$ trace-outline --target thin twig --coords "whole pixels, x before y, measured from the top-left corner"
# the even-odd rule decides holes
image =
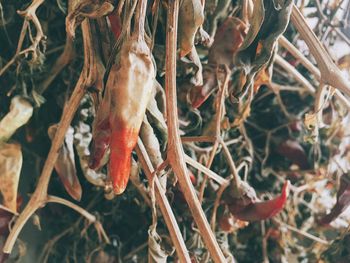
[[[169,142],[168,143],[168,158],[170,165],[178,179],[181,188],[192,215],[197,225],[203,239],[211,255],[214,262],[225,262],[225,258],[216,240],[214,233],[211,231],[210,226],[203,211],[190,179],[184,157],[184,153],[178,128],[179,127],[177,106],[176,83],[176,65],[177,25],[179,6],[179,0],[168,1],[168,4],[166,38],[166,72],[165,76],[166,90],[166,98]]]
[[[312,73],[319,82],[321,81],[321,74],[318,68],[313,65],[298,49],[283,36],[282,35],[279,39],[279,44],[284,47],[287,51],[297,59],[299,60],[302,65]],[[335,90],[335,96],[342,104],[348,108],[350,108],[350,102],[339,90]]]
[[[136,151],[142,167],[147,177],[149,182],[154,180],[154,184],[155,196],[164,218],[170,234],[172,240],[174,244],[179,258],[181,262],[191,262],[188,252],[179,228],[174,215],[172,211],[169,203],[165,195],[165,189],[163,189],[158,179],[158,177],[153,175],[154,169],[144,146],[141,140],[139,139],[137,144]]]
[[[295,68],[284,59],[282,57],[277,54],[276,54],[275,58],[275,62],[285,70],[289,73],[306,89],[312,94],[314,94],[316,90],[315,89],[306,78],[299,73]]]
[[[89,21],[85,19],[82,24],[83,37],[84,41],[84,66],[70,99],[64,108],[61,119],[49,152],[36,188],[27,205],[19,216],[6,241],[3,251],[6,253],[11,253],[15,242],[25,223],[26,223],[36,210],[44,206],[47,201],[47,194],[48,186],[55,163],[58,157],[59,150],[63,143],[66,132],[85,93],[87,88],[92,86],[96,81],[96,72],[94,72],[94,63],[95,63],[92,45],[92,38],[90,30]]]
[[[298,31],[301,37],[305,42],[309,48],[310,52],[314,57],[320,70],[322,82],[331,86],[338,89],[343,92],[348,96],[350,96],[350,87],[349,82],[344,78],[339,69],[334,63],[330,56],[307,23],[304,17],[294,3],[293,6],[291,16],[291,21]]]

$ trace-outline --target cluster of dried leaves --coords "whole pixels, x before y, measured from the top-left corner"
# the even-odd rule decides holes
[[[33,258],[41,262],[257,262],[346,262],[350,260],[348,228],[350,217],[346,210],[350,204],[350,114],[350,26],[350,1],[303,1],[298,7],[290,0],[206,0],[149,1],[145,0],[81,0],[55,1],[34,0],[30,3],[6,1],[0,3],[1,26],[0,39],[0,179],[1,203],[0,210],[1,262]],[[31,217],[36,228],[32,229],[37,236],[39,229],[44,233],[33,243],[33,234],[18,235]]]

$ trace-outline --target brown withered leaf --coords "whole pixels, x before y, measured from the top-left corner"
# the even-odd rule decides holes
[[[168,256],[172,255],[174,251],[174,248],[169,246],[165,247],[165,243],[163,239],[161,238],[153,227],[150,227],[149,231],[148,232],[148,251],[149,255],[148,260],[149,263],[166,263],[167,261]]]
[[[194,45],[194,41],[197,31],[204,21],[204,15],[202,6],[200,0],[182,0],[180,4],[179,10],[178,33],[179,42],[180,50],[180,57],[183,57],[190,53]]]
[[[217,65],[222,64],[229,66],[230,68],[233,66],[233,62],[234,56],[239,49],[245,39],[245,33],[247,26],[240,19],[233,17],[228,17],[224,22],[219,28],[215,34],[214,41],[209,51],[208,58],[208,63]]]
[[[249,21],[251,25],[247,33],[247,36],[240,48],[235,57],[235,65],[242,68],[246,77],[246,81],[243,87],[239,87],[239,91],[236,97],[241,97],[241,93],[246,93],[246,90],[251,88],[256,74],[273,59],[273,55],[276,50],[276,45],[278,37],[283,34],[287,27],[289,22],[293,1],[290,0],[280,1],[277,8],[273,2],[274,1],[262,1],[258,0],[254,5],[253,15]]]
[[[2,143],[0,146],[0,190],[2,194],[3,200],[3,205],[15,213],[17,212],[17,198],[18,186],[23,159],[22,158],[21,146],[18,144],[12,144]]]
[[[55,164],[55,169],[64,186],[66,190],[73,199],[80,201],[82,193],[82,188],[80,184],[79,180],[77,176],[76,167],[74,158],[73,139],[73,133],[74,131],[72,127],[70,127],[67,132],[65,138],[64,143],[60,149],[59,154],[57,160]],[[48,135],[52,141],[57,130],[57,125],[51,125],[48,130]]]

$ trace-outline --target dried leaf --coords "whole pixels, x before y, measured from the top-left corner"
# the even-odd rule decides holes
[[[192,62],[196,65],[197,69],[195,72],[195,74],[191,81],[194,85],[198,86],[199,85],[203,85],[203,84],[202,65],[196,49],[195,46],[193,46],[191,51],[188,55],[188,56]]]
[[[193,108],[197,108],[201,106],[214,91],[217,87],[216,70],[215,72],[216,66],[223,64],[232,67],[233,65],[234,56],[244,39],[246,26],[242,21],[237,18],[228,17],[225,21],[220,27],[216,33],[213,43],[209,51],[208,58],[208,65],[204,65],[203,76],[203,85],[196,85],[190,90],[189,95],[189,101]]]
[[[65,136],[64,142],[62,146],[59,151],[59,153],[55,165],[55,169],[58,175],[66,190],[73,199],[80,201],[82,193],[82,188],[80,184],[79,180],[77,176],[75,161],[74,156],[73,141],[73,137],[74,129],[70,126]],[[48,132],[50,138],[52,141],[57,131],[58,125],[53,125],[49,127]]]
[[[286,29],[289,22],[293,1],[289,0],[283,1],[277,8],[272,1],[259,1],[254,4],[254,11],[250,22],[251,26],[243,43],[235,57],[235,65],[242,68],[246,77],[246,81],[243,87],[239,87],[239,91],[237,97],[240,97],[240,93],[245,93],[247,89],[251,88],[253,82],[256,74],[265,66],[270,63],[276,50],[278,37],[282,35]],[[262,12],[264,12],[262,24],[261,22]]]
[[[208,63],[218,65],[222,64],[232,68],[233,64],[234,57],[236,53],[239,49],[242,44],[245,37],[246,25],[240,19],[233,17],[228,17],[224,22],[219,28],[215,34],[214,41],[209,51],[208,58]]]
[[[159,83],[155,80],[155,85],[153,90],[153,94],[150,99],[147,106],[147,117],[151,124],[160,132],[161,138],[163,145],[166,145],[168,140],[167,135],[168,137],[167,130],[167,125],[163,114],[159,108],[158,105],[156,98],[157,96],[158,90],[162,88]]]
[[[163,159],[161,155],[160,147],[159,142],[156,136],[152,127],[149,123],[146,116],[145,115],[140,131],[140,136],[149,156],[152,163],[153,167],[159,167],[159,165],[163,163]]]
[[[249,25],[249,29],[243,43],[242,44],[239,50],[243,50],[250,46],[257,36],[260,30],[265,18],[265,14],[264,1],[262,0],[256,0],[254,3],[253,8],[253,12],[250,18]]]
[[[0,143],[8,140],[16,131],[20,127],[26,124],[31,117],[33,112],[33,107],[27,100],[20,96],[15,96],[11,101],[10,110],[0,122]]]
[[[19,180],[22,166],[22,157],[21,146],[18,144],[12,144],[2,143],[0,146],[0,190],[2,194],[3,198],[3,205],[15,213],[17,212],[17,196]]]
[[[148,260],[149,263],[166,263],[167,261],[168,256],[172,255],[174,251],[174,248],[168,249],[166,250],[161,246],[165,244],[163,243],[161,238],[156,231],[152,226],[148,232],[148,251],[149,255]]]
[[[180,57],[183,57],[190,53],[194,45],[194,41],[196,33],[199,28],[203,23],[204,19],[204,15],[202,6],[200,0],[182,0],[180,4],[179,10],[178,33],[180,52]]]

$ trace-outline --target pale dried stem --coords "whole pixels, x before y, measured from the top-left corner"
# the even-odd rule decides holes
[[[226,184],[222,184],[217,192],[216,197],[213,208],[212,216],[211,221],[211,225],[212,231],[216,232],[215,231],[216,224],[217,210],[220,204],[221,198],[222,195],[224,191],[229,185],[229,181],[228,181],[224,183]]]
[[[184,153],[178,127],[179,127],[176,90],[176,70],[177,32],[179,4],[179,0],[168,1],[166,37],[166,68],[165,81],[168,128],[169,141],[168,142],[168,153],[167,158],[172,169],[177,178],[192,215],[197,225],[204,242],[208,249],[214,262],[225,262],[225,258],[216,240],[214,233],[211,231],[210,226],[196,194],[190,179],[184,156]]]
[[[40,94],[42,94],[45,92],[52,82],[65,67],[73,60],[75,52],[73,43],[73,39],[69,37],[66,37],[66,41],[64,49],[62,53],[58,59],[56,60],[49,73],[48,72],[48,76],[39,87],[36,91]]]
[[[77,205],[67,200],[56,196],[48,195],[46,199],[46,203],[52,202],[50,203],[56,203],[64,205],[71,208],[79,213],[83,216],[88,220],[90,224],[96,222],[96,217],[88,212],[84,209]]]
[[[216,182],[220,185],[221,185],[227,182],[227,180],[222,177],[211,170],[207,168],[207,167],[196,161],[186,154],[184,155],[186,163],[188,163],[188,164],[202,172],[210,178]]]
[[[281,226],[287,228],[289,230],[299,234],[307,238],[317,242],[325,245],[329,245],[329,242],[325,240],[315,236],[309,233],[292,226],[282,222],[280,220],[274,219],[272,220],[276,222]]]
[[[291,74],[302,86],[312,94],[314,94],[316,90],[315,89],[305,77],[290,64],[284,59],[279,55],[277,53],[275,57],[275,62],[280,66],[287,72]]]
[[[313,65],[298,49],[283,36],[282,35],[279,39],[279,44],[283,47],[292,55],[297,59],[301,62],[300,63],[314,75],[317,81],[321,82],[321,74],[318,68]],[[345,107],[350,108],[350,102],[339,90],[335,90],[335,96]]]
[[[191,262],[187,249],[174,215],[171,208],[169,203],[165,195],[165,189],[163,189],[159,181],[157,176],[154,176],[154,169],[152,165],[151,161],[141,140],[139,138],[136,150],[137,154],[142,167],[147,177],[149,182],[155,181],[154,182],[155,198],[159,206],[164,218],[165,222],[167,226],[172,240],[177,252],[180,262]]]
[[[217,140],[216,140],[210,153],[208,161],[206,165],[206,166],[209,170],[212,164],[218,148],[219,144]],[[199,200],[201,204],[203,201],[204,193],[208,178],[208,175],[206,174],[204,174],[203,180],[201,186],[200,185],[199,196]]]
[[[87,88],[91,86],[95,83],[96,74],[94,66],[95,60],[91,45],[92,39],[88,20],[84,20],[82,24],[83,37],[84,41],[84,66],[81,74],[72,94],[67,104],[65,105],[59,125],[54,138],[40,177],[36,188],[27,205],[19,216],[6,241],[3,251],[6,253],[11,253],[12,249],[17,238],[25,223],[26,223],[36,210],[44,206],[47,201],[47,193],[49,181],[60,149],[64,140],[66,132],[83,97]]]
[[[349,82],[344,78],[339,69],[335,64],[317,37],[307,23],[304,17],[299,10],[294,4],[293,6],[291,16],[291,20],[293,24],[299,32],[300,36],[305,42],[309,48],[310,52],[314,57],[321,73],[321,82],[329,85],[343,92],[348,96],[350,96],[350,89]]]

